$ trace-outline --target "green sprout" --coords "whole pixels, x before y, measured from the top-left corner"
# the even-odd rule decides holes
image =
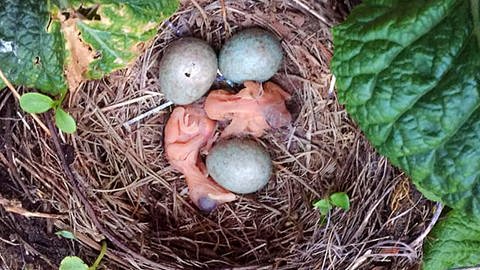
[[[313,204],[314,208],[318,209],[323,216],[326,216],[330,211],[333,207],[338,207],[346,211],[348,211],[350,207],[350,203],[349,196],[344,192],[336,192],[327,197],[328,198],[321,199],[317,201]]]
[[[106,241],[102,241],[100,253],[93,264],[89,267],[82,259],[76,256],[67,256],[60,262],[59,270],[96,270],[100,263],[106,253],[107,247]],[[74,234],[68,231],[60,231],[56,233],[57,235],[68,239],[75,239]]]
[[[24,93],[20,98],[20,107],[26,112],[34,114],[43,113],[53,109],[55,116],[55,123],[59,129],[66,133],[74,133],[76,130],[76,123],[73,117],[61,108],[61,105],[65,96],[63,93],[58,100],[54,100],[50,97],[44,94],[38,93]]]

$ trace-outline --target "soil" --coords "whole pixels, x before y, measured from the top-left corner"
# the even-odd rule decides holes
[[[17,214],[9,213],[2,209],[0,211],[0,246],[1,260],[0,265],[5,269],[49,269],[59,265],[62,258],[68,255],[75,254],[75,249],[68,240],[57,237],[52,230],[52,224],[47,220],[39,218],[27,218]],[[4,199],[21,201],[24,208],[30,210],[41,209],[43,205],[31,203],[15,186],[6,169],[0,166],[0,184],[1,188],[0,193]]]
[[[61,261],[65,256],[74,255],[80,256],[87,261],[93,259],[92,254],[85,254],[82,248],[71,240],[68,240],[55,235],[55,229],[51,220],[43,218],[32,217],[28,218],[16,213],[10,213],[0,206],[0,269],[57,269]],[[23,209],[32,212],[46,212],[55,214],[47,200],[43,200],[33,199],[38,202],[32,202],[22,189],[18,182],[14,181],[12,175],[3,163],[0,167],[0,199],[4,199],[10,202],[20,203]],[[9,144],[11,141],[11,135],[10,128],[15,120],[12,120],[12,112],[18,109],[17,106],[9,104],[14,98],[4,96],[1,101],[7,101],[0,111],[0,152],[3,156],[7,156]],[[34,190],[38,187],[32,187],[28,190]],[[23,176],[19,181],[24,181]],[[20,172],[14,172],[17,176]],[[15,165],[10,167],[16,169]]]

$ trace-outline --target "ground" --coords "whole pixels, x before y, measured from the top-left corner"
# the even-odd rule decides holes
[[[51,220],[42,218],[29,218],[22,215],[5,211],[5,207],[0,207],[0,269],[50,269],[58,267],[62,258],[68,255],[81,254],[87,258],[91,257],[91,252],[85,253],[83,248],[73,242],[55,235],[56,229]],[[52,210],[48,200],[31,199],[35,189],[41,188],[33,185],[26,187],[29,194],[24,191],[19,183],[26,178],[21,177],[14,165],[10,174],[8,165],[12,165],[7,159],[11,153],[12,141],[12,132],[16,121],[12,119],[12,113],[18,108],[12,95],[4,90],[1,95],[2,101],[2,107],[0,111],[0,151],[3,163],[0,167],[0,199],[2,206],[13,204],[29,211],[35,212]],[[19,176],[17,180],[12,179]]]
[[[29,218],[16,214],[6,212],[2,209],[0,212],[0,248],[1,252],[0,259],[0,266],[4,269],[46,269],[53,268],[58,265],[64,256],[77,253],[79,248],[74,248],[72,244],[67,240],[54,235],[54,228],[48,220],[40,218]],[[22,192],[16,188],[5,168],[0,168],[0,185],[2,188],[0,192],[0,198],[11,200],[20,200],[25,208],[30,209],[42,209],[41,204],[35,204],[26,199]]]

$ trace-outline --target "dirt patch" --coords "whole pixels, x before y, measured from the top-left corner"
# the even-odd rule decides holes
[[[78,254],[88,259],[91,257],[90,253],[85,254],[84,249],[80,246],[68,240],[59,237],[54,234],[56,230],[51,220],[42,218],[38,218],[32,217],[28,218],[18,214],[8,212],[0,205],[0,269],[56,269],[65,256]],[[30,212],[51,212],[52,209],[50,201],[37,198],[33,199],[32,194],[27,194],[22,188],[18,181],[24,181],[23,177],[15,181],[3,163],[0,167],[0,199],[11,202]],[[13,98],[4,91],[2,97],[2,102],[3,106],[0,111],[0,149],[2,160],[7,162],[6,158],[11,151],[7,149],[12,147],[12,133],[13,127],[18,120],[13,115],[18,109],[14,102]],[[27,190],[32,192],[41,186],[31,186]],[[25,172],[14,171],[15,175],[25,175]],[[16,170],[15,166],[9,167]],[[13,102],[8,105],[5,105],[9,102]]]
[[[52,230],[52,224],[48,224],[47,220],[36,218],[27,218],[14,214],[7,213],[0,209],[0,237],[2,240],[0,243],[0,250],[3,269],[53,269],[57,268],[63,258],[68,255],[79,254],[79,249],[74,247],[68,240],[57,237]]]

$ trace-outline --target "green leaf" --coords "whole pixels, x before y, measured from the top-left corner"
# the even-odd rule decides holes
[[[403,169],[413,180],[419,190],[429,199],[438,200],[456,209],[480,216],[480,43],[479,0],[425,0],[409,1],[387,0],[366,0],[355,9],[344,23],[333,29],[335,53],[330,67],[337,79],[338,98],[378,151],[387,157],[391,163]]]
[[[75,235],[71,232],[69,231],[63,230],[61,231],[57,231],[55,234],[64,238],[69,239],[76,239]]]
[[[25,93],[27,94],[23,94],[20,98],[20,107],[25,111],[29,113],[42,113],[47,111],[53,107],[54,103],[54,101],[49,97],[45,95],[38,93]]]
[[[58,128],[61,130],[66,133],[74,133],[76,130],[76,123],[73,117],[62,109],[58,107],[55,113],[55,122]]]
[[[99,57],[92,61],[87,72],[87,77],[97,79],[113,71],[124,67],[138,56],[140,52],[140,46],[155,36],[159,24],[166,18],[176,11],[178,4],[178,0],[119,0],[115,1],[109,0],[71,0],[70,2],[77,8],[81,5],[84,7],[91,7],[100,3],[97,13],[99,20],[79,20],[76,25],[80,30],[83,41],[96,51]]]
[[[84,263],[83,260],[78,257],[74,256],[67,256],[62,260],[60,265],[59,270],[87,270],[89,269],[87,264]]]
[[[446,218],[435,225],[426,242],[424,248],[423,270],[445,270],[455,268],[476,266],[480,264],[480,234],[480,219],[473,217],[468,217],[456,211],[451,211]]]
[[[159,25],[178,8],[178,0],[21,0],[0,0],[0,67],[9,81],[16,85],[23,85],[34,88],[51,95],[65,94],[69,85],[73,87],[79,84],[82,80],[92,78],[99,78],[132,62],[140,53],[145,44],[153,38]],[[78,15],[80,11],[97,6],[96,15],[91,20]],[[69,20],[63,22],[62,15],[69,12]],[[0,89],[5,87],[4,82],[0,80]],[[77,42],[74,46],[70,46],[72,41]]]
[[[348,195],[344,192],[339,192],[331,194],[329,198],[332,204],[345,210],[346,211],[348,211],[350,207],[350,203]]]
[[[317,201],[313,204],[314,208],[318,209],[322,215],[327,215],[332,208],[332,206],[330,202],[326,199],[322,199]]]
[[[50,16],[47,8],[46,1],[28,0],[0,0],[0,66],[6,77],[15,85],[23,85],[41,90],[46,93],[54,95],[66,90],[67,86],[63,75],[64,51],[64,43],[58,22],[54,21],[49,24]],[[0,79],[0,89],[6,86]]]

